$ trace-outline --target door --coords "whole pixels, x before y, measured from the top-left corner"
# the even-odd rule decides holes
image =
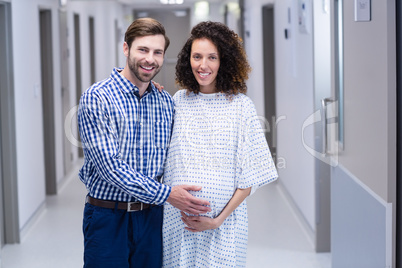
[[[57,193],[56,163],[55,148],[55,134],[54,101],[53,64],[52,30],[51,11],[49,10],[40,10],[40,39],[41,61],[41,74],[42,94],[43,116],[44,142],[45,161],[46,193],[52,195]]]
[[[396,232],[396,268],[402,268],[402,4],[400,1],[396,1],[396,17],[397,53],[397,194],[397,206]]]
[[[334,71],[333,96],[336,102],[338,128],[336,132],[335,146],[340,148],[336,165],[331,165],[331,253],[332,267],[353,267],[357,268],[376,267],[395,267],[396,210],[397,166],[397,89],[396,18],[396,1],[370,1],[364,1],[368,4],[359,4],[359,1],[334,0],[330,2],[334,9]]]
[[[6,2],[0,1],[0,36],[5,37],[0,39],[0,229],[1,245],[9,243],[16,243],[20,242],[19,226],[17,180],[16,155],[15,126],[15,115],[13,87],[13,72],[12,47],[11,4]]]
[[[64,123],[71,108],[70,99],[69,72],[69,59],[68,40],[67,17],[67,12],[60,8],[59,13],[60,49],[61,57],[60,55],[61,75],[61,79],[62,101],[62,122]],[[63,131],[63,141],[64,175],[66,175],[72,168],[73,157],[72,146],[71,142],[68,140],[66,131]]]
[[[91,84],[94,84],[96,81],[96,74],[95,65],[96,67],[95,60],[95,48],[96,50],[95,43],[95,26],[94,17],[89,17],[89,41],[90,61],[90,78]]]
[[[5,232],[4,223],[4,214],[3,189],[3,172],[2,163],[3,163],[2,159],[3,157],[2,142],[1,142],[0,151],[0,247],[4,246],[4,235],[5,237],[4,230]],[[6,24],[6,13],[5,4],[0,2],[0,36],[5,36],[7,29],[5,28]],[[5,51],[6,46],[5,41],[5,37],[0,42],[0,66],[6,66],[7,63],[6,56],[3,51]],[[5,75],[3,67],[0,67],[0,93],[7,90],[6,87],[8,86],[3,82],[7,81],[8,77],[4,77]],[[3,136],[2,132],[3,114],[1,109],[0,111],[0,142],[2,140],[2,136]],[[3,108],[3,94],[0,94],[0,103]]]
[[[76,81],[75,85],[76,95],[76,103],[74,104],[78,105],[79,103],[82,92],[82,85],[81,64],[81,59],[80,38],[80,18],[78,14],[74,14],[74,36],[75,58],[75,75]],[[79,157],[83,157],[83,149],[79,145],[78,150],[78,155]],[[81,142],[80,136],[78,132],[78,127],[76,124],[76,129],[77,129],[76,133],[78,142]]]
[[[315,158],[315,204],[316,210],[315,214],[316,224],[315,246],[317,252],[329,252],[331,243],[330,208],[330,169],[332,161],[336,154],[330,147],[331,143],[328,142],[334,129],[335,125],[333,110],[334,104],[331,98],[331,29],[329,7],[325,5],[325,1],[319,4],[313,3],[313,15],[314,21],[313,25],[314,69],[314,97],[315,111],[319,111],[315,115],[317,121],[314,126],[315,140],[315,150],[314,154]],[[301,12],[299,7],[299,17],[302,17]]]
[[[268,5],[263,7],[263,27],[264,67],[264,93],[265,115],[266,125],[270,127],[266,133],[266,136],[271,153],[274,160],[276,163],[276,141],[277,143],[276,136],[277,133],[276,128],[276,122],[275,87],[275,67],[274,30],[274,5]]]

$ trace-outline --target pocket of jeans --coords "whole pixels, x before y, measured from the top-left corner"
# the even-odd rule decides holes
[[[88,232],[88,230],[90,227],[93,220],[93,219],[95,208],[94,206],[87,203],[85,205],[83,221],[83,230],[84,234]]]

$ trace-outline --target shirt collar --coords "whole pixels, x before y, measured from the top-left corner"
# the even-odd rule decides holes
[[[122,68],[114,68],[111,75],[112,77],[120,86],[119,88],[124,92],[127,93],[131,93],[133,92],[139,94],[139,90],[137,86],[136,86],[122,75],[121,74]],[[158,91],[151,81],[148,87],[144,94],[144,97],[147,93],[151,93],[152,91],[156,92]]]

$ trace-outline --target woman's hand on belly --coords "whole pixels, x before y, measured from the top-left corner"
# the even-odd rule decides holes
[[[186,225],[185,229],[192,232],[199,232],[211,229],[215,229],[219,227],[223,222],[222,220],[221,222],[221,218],[212,218],[204,216],[190,216],[181,211],[182,219],[181,217],[182,220]]]
[[[230,200],[221,212],[217,217],[213,218],[202,216],[189,216],[181,211],[182,218],[183,222],[187,225],[186,229],[192,232],[198,232],[218,228],[231,213],[239,206],[250,193],[252,187],[244,189],[237,189]]]

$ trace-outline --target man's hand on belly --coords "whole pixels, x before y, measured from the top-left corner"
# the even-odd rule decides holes
[[[201,186],[187,185],[176,185],[178,186],[173,186],[170,194],[167,200],[170,204],[182,211],[191,214],[197,215],[209,212],[211,210],[208,206],[210,205],[208,201],[195,197],[188,191],[201,191]]]

